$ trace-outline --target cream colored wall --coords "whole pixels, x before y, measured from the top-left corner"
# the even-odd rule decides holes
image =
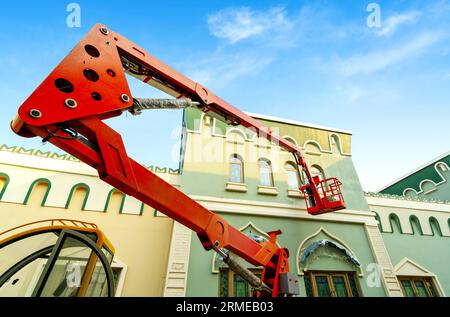
[[[120,199],[112,199],[108,212],[92,212],[80,210],[84,197],[80,191],[74,194],[70,210],[48,207],[41,207],[40,203],[47,187],[43,184],[38,186],[31,195],[29,204],[25,205],[0,202],[0,231],[33,221],[55,218],[67,218],[96,223],[108,237],[117,250],[115,256],[128,266],[126,277],[123,289],[122,296],[162,296],[165,278],[167,261],[173,222],[169,217],[154,217],[152,209],[146,207],[142,216],[119,214]]]
[[[14,165],[14,160],[0,160],[0,172],[9,175],[13,175],[0,202],[0,232],[20,225],[39,220],[60,218],[80,220],[95,223],[105,233],[116,249],[116,257],[128,267],[121,296],[162,296],[164,287],[173,224],[173,220],[167,217],[155,217],[154,209],[145,205],[141,216],[140,205],[130,204],[130,213],[125,213],[124,207],[120,213],[123,197],[121,193],[112,194],[106,212],[103,211],[105,204],[105,199],[102,195],[96,196],[97,189],[103,193],[104,183],[94,175],[83,175],[84,164],[77,162],[69,162],[72,166],[70,173],[52,170],[53,163],[57,160],[47,158],[38,158],[41,163],[47,163],[47,169],[19,166]],[[68,199],[70,191],[61,191],[61,188],[72,188],[66,183],[75,184],[80,182],[81,177],[89,182],[91,206],[99,206],[98,210],[81,210],[86,193],[83,189],[75,190],[67,209],[63,207]],[[38,183],[33,189],[26,204],[22,204],[33,179],[46,178],[50,180],[51,186],[49,197],[53,191],[59,192],[59,196],[54,196],[53,203],[60,206],[52,206],[47,203],[42,207],[42,202],[47,190],[47,183]],[[0,194],[5,184],[5,178],[0,177]],[[36,157],[27,155],[30,166]],[[24,154],[14,154],[12,158],[22,159]],[[5,201],[7,197],[14,198],[17,202]],[[171,178],[166,175],[160,175],[166,178]],[[77,173],[78,165],[80,173]],[[61,164],[66,162],[56,162]]]
[[[438,222],[443,236],[450,236],[450,228],[448,225],[448,220],[450,217],[450,205],[446,204],[430,202],[416,201],[399,197],[401,199],[388,198],[381,195],[379,197],[373,196],[366,196],[370,209],[378,214],[384,232],[391,232],[392,230],[389,218],[389,215],[394,214],[399,218],[403,233],[408,234],[412,234],[413,232],[410,221],[410,216],[416,216],[419,222],[424,235],[432,235],[432,230],[428,219],[433,216]]]

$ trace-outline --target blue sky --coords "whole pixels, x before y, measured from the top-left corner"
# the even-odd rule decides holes
[[[0,14],[1,61],[0,92],[3,97],[0,113],[0,143],[50,150],[56,150],[50,145],[42,146],[38,139],[23,139],[10,132],[9,122],[21,104],[96,22],[101,22],[130,39],[163,61],[211,89],[218,95],[244,111],[266,114],[353,131],[353,159],[365,191],[376,190],[402,175],[450,149],[450,0],[422,1],[316,1],[173,1],[169,2],[155,1],[11,1]],[[113,121],[112,125],[124,135],[129,154],[142,163],[174,167],[178,166],[171,154],[178,135],[182,112],[158,111],[135,117],[128,116]],[[81,28],[68,28],[66,6],[73,2],[81,6]],[[372,28],[367,25],[367,5],[372,2],[379,4],[381,11],[381,26]],[[133,96],[156,96],[152,89],[132,83]]]

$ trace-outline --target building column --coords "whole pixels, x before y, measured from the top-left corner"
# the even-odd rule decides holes
[[[391,297],[403,297],[401,287],[395,274],[393,266],[386,248],[381,234],[377,225],[369,224],[365,223],[365,228],[369,239],[373,254],[376,260],[380,267],[382,281],[388,296]]]
[[[191,240],[191,230],[175,221],[174,222],[169,257],[167,268],[166,280],[165,283],[163,296],[168,297],[184,297],[186,294],[187,279]]]

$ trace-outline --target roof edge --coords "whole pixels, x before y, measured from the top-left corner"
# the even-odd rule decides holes
[[[346,130],[334,128],[318,125],[302,122],[294,120],[286,119],[278,117],[267,115],[255,113],[248,112],[244,112],[248,115],[252,117],[270,121],[273,121],[282,123],[286,123],[299,126],[309,127],[323,130],[342,133],[352,135],[352,132]]]
[[[397,179],[393,181],[387,185],[376,191],[376,193],[378,193],[388,188],[404,179],[421,170],[429,166],[430,165],[437,163],[437,161],[438,161],[450,155],[450,151],[447,152],[442,154],[430,161],[424,164],[404,175]]]

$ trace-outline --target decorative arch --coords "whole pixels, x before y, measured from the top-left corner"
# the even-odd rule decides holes
[[[123,211],[124,204],[126,196],[124,193],[119,190],[115,188],[112,188],[108,194],[104,209],[104,213],[105,211],[106,213],[109,206],[110,201],[112,197],[115,193],[119,193],[122,194],[122,198],[119,210],[120,215]]]
[[[408,197],[413,197],[426,192],[448,181],[447,180],[443,173],[450,173],[450,168],[447,163],[443,162],[438,162],[434,164],[434,169],[438,174],[442,180],[437,183],[429,179],[425,179],[420,182],[419,185],[419,191],[414,190],[416,189],[411,188],[407,188],[403,190],[403,196]],[[428,186],[432,186],[432,188],[428,189],[429,190],[423,188],[428,184],[431,184]],[[441,166],[442,167],[447,170],[445,171],[441,170]]]
[[[390,215],[389,213],[389,221],[391,228],[391,233],[395,233],[394,226],[395,224],[396,229],[398,230],[400,234],[403,234],[403,232],[399,218],[395,213],[391,213]],[[394,222],[394,225],[393,224]]]
[[[68,197],[65,207],[65,209],[68,209],[69,206],[74,193],[77,191],[75,190],[81,189],[81,188],[86,190],[86,192],[82,205],[81,210],[85,210],[85,208],[90,192],[90,188],[87,184],[83,183],[79,183],[75,185],[74,185],[71,190]]]
[[[437,235],[441,237],[443,236],[442,231],[440,227],[440,225],[438,221],[435,217],[431,216],[430,218],[429,216],[429,223],[431,230],[433,236]]]
[[[445,172],[450,171],[450,167],[446,164],[448,163],[442,162],[436,162],[434,166],[437,171],[439,172]],[[440,171],[439,170],[440,168]]]
[[[356,259],[357,259],[354,251],[344,241],[332,234],[322,227],[320,227],[316,232],[307,237],[302,241],[297,249],[296,256],[295,261],[296,259],[297,274],[302,277],[304,274],[300,267],[301,261],[300,263],[301,254],[307,249],[306,244],[308,241],[312,240],[322,234],[331,239],[331,241],[327,239],[321,239],[317,241],[323,240],[327,240],[333,243],[337,246],[339,245],[345,249],[350,254]],[[363,277],[363,271],[361,266],[356,265],[355,267],[358,272],[358,276]]]
[[[326,174],[325,176],[324,170],[321,166],[317,164],[312,164],[314,165],[311,165],[310,171],[313,177],[314,176],[320,176],[321,180],[327,179],[326,178]]]
[[[329,141],[330,151],[333,152],[334,146],[336,146],[340,154],[343,154],[342,146],[342,142],[341,141],[340,136],[334,133],[331,133],[329,136]]]
[[[403,196],[408,197],[414,197],[418,195],[418,193],[415,189],[411,188],[405,188],[403,192]]]
[[[299,145],[297,141],[294,137],[288,135],[284,136],[281,138],[287,141],[292,143],[298,147],[299,147]]]
[[[238,140],[235,142],[241,143],[245,142],[246,138],[246,136],[244,132],[240,129],[236,128],[232,128],[228,130],[227,130],[225,134],[225,136],[227,139],[231,139],[231,135],[235,134],[236,135],[240,135],[242,137],[242,141]]]
[[[423,230],[422,230],[420,222],[417,216],[413,215],[412,214],[409,218],[409,220],[412,230],[414,236],[417,232],[418,233],[421,235],[423,235]]]
[[[263,230],[257,227],[253,222],[249,221],[248,223],[239,229],[239,231],[254,239],[259,242],[267,241],[269,239],[269,235]],[[217,274],[219,273],[220,265],[223,263],[220,257],[217,253],[214,253],[213,257],[212,258],[212,273]],[[277,246],[280,247],[279,243],[277,242]]]
[[[24,200],[23,205],[25,205],[27,204],[32,193],[36,186],[41,183],[45,183],[47,186],[47,188],[41,203],[41,206],[44,206],[51,188],[51,184],[52,185],[49,179],[45,178],[40,178],[36,180],[30,185],[30,186]]]
[[[427,179],[423,179],[419,184],[420,192],[425,193],[436,188],[436,183],[431,180]],[[425,188],[428,187],[430,188]]]
[[[438,278],[435,274],[424,267],[409,259],[405,257],[399,263],[394,266],[394,271],[396,276],[411,276],[430,277],[432,280],[436,290],[439,294],[439,296],[445,297],[446,296],[441,284],[440,283]]]
[[[0,192],[0,200],[1,200],[9,184],[10,180],[10,176],[4,173],[0,173],[0,180],[4,179],[4,184],[1,189]]]
[[[321,152],[324,152],[321,146],[317,141],[313,140],[306,140],[303,147],[305,150],[305,151],[310,153],[317,154],[321,154]],[[308,149],[307,145],[312,145],[315,149],[316,147],[318,151],[312,151]]]
[[[375,219],[376,219],[378,223],[378,227],[381,233],[382,231],[383,233],[383,228],[382,226],[381,219],[378,213],[374,211],[372,211],[375,215]]]

